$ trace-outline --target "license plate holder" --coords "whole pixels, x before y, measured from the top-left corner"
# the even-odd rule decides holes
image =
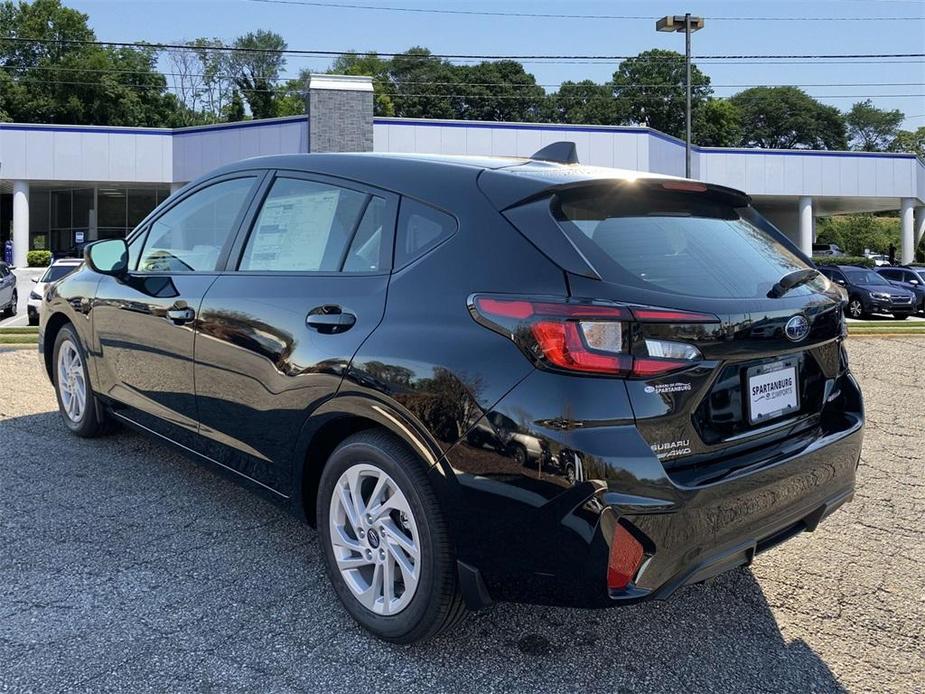
[[[787,359],[758,365],[748,368],[746,372],[746,402],[750,424],[756,424],[787,415],[800,409],[799,376],[799,363],[797,359]]]

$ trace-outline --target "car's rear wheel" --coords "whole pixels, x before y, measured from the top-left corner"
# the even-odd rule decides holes
[[[419,642],[455,624],[466,613],[457,580],[455,561],[444,516],[428,480],[426,466],[389,433],[369,430],[348,438],[333,452],[323,471],[318,490],[317,518],[328,574],[341,601],[356,621],[379,638],[398,643]]]
[[[68,325],[61,328],[56,337],[53,354],[53,371],[55,388],[60,413],[65,424],[72,432],[81,437],[93,437],[99,435],[105,429],[105,416],[101,406],[90,387],[85,353],[72,327]]]
[[[11,317],[15,316],[17,312],[18,300],[18,293],[14,290],[12,294],[11,301],[4,311],[0,314],[4,317]]]

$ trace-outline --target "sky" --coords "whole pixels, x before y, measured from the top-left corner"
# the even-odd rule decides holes
[[[591,19],[439,14],[311,6],[254,0],[64,0],[65,4],[87,14],[99,40],[173,42],[207,36],[230,41],[241,34],[261,28],[278,32],[293,49],[399,52],[419,44],[441,54],[544,55],[633,55],[652,48],[684,50],[683,34],[656,33],[655,18],[688,12],[705,17],[705,28],[693,35],[693,56],[701,55],[925,53],[925,0],[824,0],[808,1],[650,0],[323,0],[330,3],[372,5],[384,8],[413,8],[520,13],[595,14],[647,17],[643,19]],[[925,58],[846,62],[820,60],[771,64],[704,61],[698,64],[711,78],[716,96],[727,96],[753,85],[797,84],[822,101],[846,111],[854,102],[870,98],[879,108],[900,109],[906,116],[903,128],[925,127]],[[522,62],[550,92],[563,80],[591,79],[600,82],[609,80],[618,63]],[[305,67],[323,72],[330,60],[289,55],[285,72],[292,77]],[[860,18],[847,21],[811,21],[806,18]]]

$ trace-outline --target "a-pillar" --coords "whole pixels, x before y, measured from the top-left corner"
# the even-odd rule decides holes
[[[21,268],[27,266],[27,254],[29,246],[29,185],[27,181],[15,180],[13,184],[13,196],[12,207],[13,211],[12,230],[13,252],[13,265]]]
[[[900,218],[901,226],[901,261],[904,265],[914,262],[914,209],[915,199],[911,198],[903,198],[901,204]]]
[[[802,252],[808,256],[812,256],[812,246],[814,234],[814,226],[813,199],[808,196],[804,196],[799,199],[799,246]]]

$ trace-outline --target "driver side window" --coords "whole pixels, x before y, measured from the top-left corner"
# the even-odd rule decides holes
[[[235,223],[248,200],[250,192],[256,179],[252,176],[222,181],[200,190],[180,202],[151,223],[137,269],[142,272],[186,272],[215,270],[222,248],[235,229]]]

